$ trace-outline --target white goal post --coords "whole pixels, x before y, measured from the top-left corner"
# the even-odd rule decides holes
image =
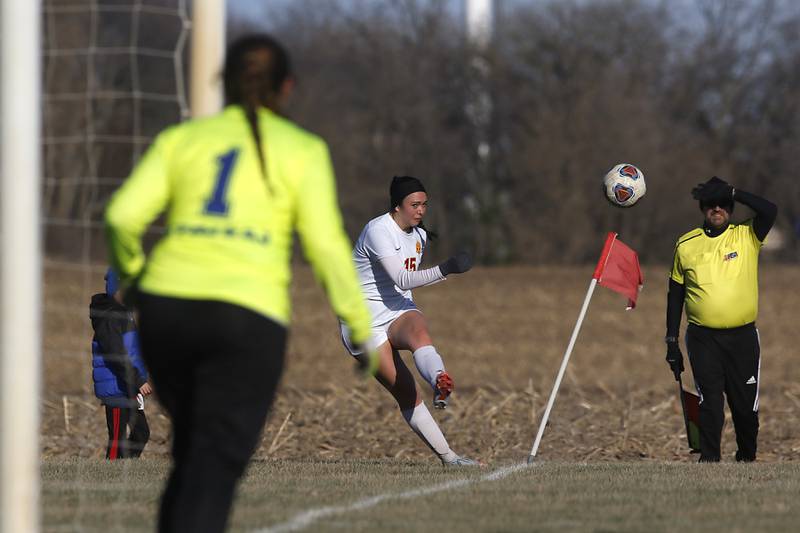
[[[39,531],[39,407],[41,368],[42,273],[40,211],[41,178],[40,173],[41,155],[41,2],[33,0],[2,0],[0,7],[0,53],[3,59],[0,74],[0,214],[0,375],[0,529],[3,533],[34,532]]]
[[[207,116],[217,112],[222,108],[221,69],[224,58],[225,40],[226,0],[205,0],[201,2],[193,2],[192,19],[190,94],[190,104],[193,117]]]
[[[42,150],[43,143],[74,140],[42,135],[43,111],[50,104],[76,100],[80,94],[43,94],[43,14],[64,10],[80,14],[84,8],[94,25],[98,14],[109,14],[114,7],[102,6],[96,2],[52,6],[41,0],[0,0],[0,54],[3,58],[0,75],[0,533],[37,532],[41,530],[40,479],[41,439],[40,435],[42,380],[44,287],[43,225],[71,224],[88,232],[94,228],[92,220],[48,220],[43,210],[42,196],[44,184]],[[182,32],[191,27],[191,82],[189,87],[192,111],[195,117],[219,111],[222,102],[220,73],[225,47],[225,0],[193,0],[192,23],[182,20]],[[175,49],[176,91],[175,98],[185,118],[181,35]],[[132,31],[138,31],[139,15],[144,12],[166,14],[169,8],[147,7],[143,2],[131,0]],[[133,67],[133,100],[152,99],[166,102],[164,95],[141,91],[138,85],[138,70]],[[99,83],[86,88],[90,98],[123,98],[115,92],[94,93],[105,88]],[[117,48],[109,51],[93,42],[88,49],[74,52],[88,54],[121,53]],[[188,0],[176,0],[175,13],[183,19]],[[137,126],[132,143],[146,143],[146,138]],[[91,148],[96,137],[91,132],[79,140]],[[86,252],[80,268],[89,268],[90,253]],[[92,174],[85,179],[98,186],[101,179]],[[141,57],[155,53],[164,56],[162,51],[144,50]],[[134,105],[134,116],[142,110]],[[133,47],[130,56],[140,53]],[[49,180],[59,179],[55,173]]]

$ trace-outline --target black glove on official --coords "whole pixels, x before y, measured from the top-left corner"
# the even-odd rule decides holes
[[[714,176],[706,182],[698,184],[692,191],[693,198],[702,204],[712,201],[717,201],[729,204],[733,204],[733,194],[734,188],[726,182]]]
[[[473,263],[472,258],[467,252],[459,252],[459,253],[438,265],[442,273],[445,277],[451,274],[463,273],[469,271],[472,267]]]
[[[667,344],[667,349],[666,360],[675,376],[676,382],[679,378],[681,373],[684,371],[683,356],[677,341],[669,341]]]

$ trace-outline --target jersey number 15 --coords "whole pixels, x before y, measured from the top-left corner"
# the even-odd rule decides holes
[[[417,258],[415,257],[411,257],[413,258],[406,258],[404,262],[405,269],[409,271],[415,271],[416,269],[416,262]]]

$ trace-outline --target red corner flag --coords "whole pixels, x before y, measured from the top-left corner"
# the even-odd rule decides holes
[[[596,268],[593,277],[599,284],[628,297],[628,310],[635,307],[638,294],[643,284],[643,277],[640,267],[637,253],[629,247],[617,239],[617,233],[609,232]]]
[[[628,297],[629,301],[628,309],[632,309],[635,305],[643,280],[636,252],[617,239],[617,233],[609,232],[604,247],[588,289],[577,321],[565,353],[531,450],[528,459],[528,463],[533,462],[539,447],[559,387],[565,373],[570,356],[576,341],[596,285],[600,284]]]

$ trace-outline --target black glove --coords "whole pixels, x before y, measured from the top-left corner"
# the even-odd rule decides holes
[[[676,381],[679,379],[680,375],[684,370],[683,355],[680,349],[679,344],[677,341],[667,341],[667,349],[666,360],[670,367],[675,377]]]
[[[380,356],[378,351],[374,348],[370,348],[365,344],[353,344],[353,347],[356,352],[360,352],[356,359],[356,370],[365,377],[374,377],[377,373],[380,362]]]
[[[462,251],[438,265],[442,273],[445,277],[452,273],[463,273],[469,271],[472,267],[473,263],[472,258],[468,253]]]
[[[734,188],[726,182],[714,176],[706,182],[698,184],[692,191],[692,197],[702,203],[707,203],[711,201],[718,201],[727,204],[733,204],[733,194]]]

